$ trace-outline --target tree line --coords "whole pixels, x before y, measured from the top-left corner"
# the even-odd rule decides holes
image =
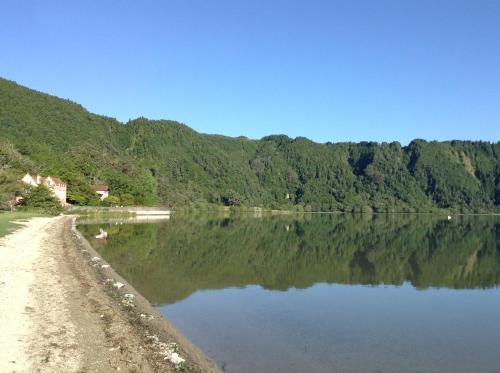
[[[368,142],[319,144],[302,137],[292,139],[284,135],[273,135],[257,140],[200,134],[183,124],[174,121],[139,118],[123,124],[112,118],[91,114],[78,104],[26,88],[0,78],[0,202],[4,208],[19,190],[18,176],[27,171],[58,176],[68,184],[68,202],[78,205],[99,204],[91,185],[104,184],[111,186],[112,201],[117,204],[134,205],[166,205],[178,208],[186,206],[204,207],[212,205],[290,209],[302,211],[373,211],[380,212],[403,211],[427,212],[442,209],[466,212],[498,212],[500,204],[500,143],[481,141],[427,141],[418,139],[403,147],[399,142],[385,143]]]

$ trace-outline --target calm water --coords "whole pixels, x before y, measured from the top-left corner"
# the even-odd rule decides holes
[[[82,222],[79,228],[106,259],[188,337],[211,357],[225,372],[500,372],[500,252],[500,217],[457,217],[451,221],[438,217],[408,215],[352,216],[322,215],[256,217],[249,215],[233,217],[201,216],[193,217],[173,216],[170,220],[158,223],[134,224]],[[108,233],[107,239],[95,239],[101,228]]]

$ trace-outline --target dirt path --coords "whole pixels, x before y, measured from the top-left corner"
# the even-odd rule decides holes
[[[172,372],[177,371],[216,372],[214,365],[167,322],[138,294],[103,261],[72,228],[72,217],[32,218],[22,228],[0,240],[0,372]]]

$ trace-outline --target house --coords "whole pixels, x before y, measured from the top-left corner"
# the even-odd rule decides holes
[[[105,199],[109,196],[110,187],[106,185],[95,185],[94,188],[95,191],[101,201]]]
[[[35,187],[42,184],[46,186],[59,201],[62,206],[66,206],[66,199],[67,185],[62,181],[58,178],[53,176],[43,177],[39,175],[35,176],[31,176],[28,172],[22,179],[23,183]]]

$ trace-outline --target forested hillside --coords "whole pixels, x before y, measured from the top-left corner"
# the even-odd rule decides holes
[[[200,134],[183,124],[166,120],[156,121],[139,118],[123,124],[114,119],[90,113],[78,104],[26,88],[0,78],[0,200],[4,203],[22,189],[17,180],[26,171],[55,175],[68,182],[68,200],[74,204],[96,204],[91,184],[109,184],[113,195],[125,204],[184,206],[212,204],[254,206],[314,210],[371,211],[428,211],[438,208],[489,212],[500,210],[500,143],[473,141],[430,142],[415,139],[407,147],[396,143],[315,143],[305,138],[292,139],[284,135],[269,136],[259,140]]]

